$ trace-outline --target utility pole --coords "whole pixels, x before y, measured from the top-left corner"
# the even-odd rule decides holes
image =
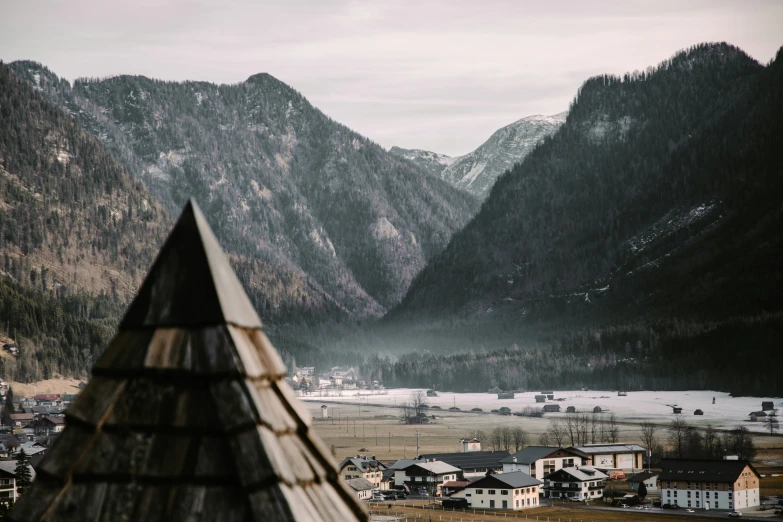
[[[417,458],[420,454],[419,447],[419,433],[417,429],[416,434],[416,456]]]
[[[390,452],[391,433],[392,432],[389,432],[388,445],[388,451]]]

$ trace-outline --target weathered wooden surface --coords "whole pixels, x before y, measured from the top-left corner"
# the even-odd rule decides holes
[[[196,206],[189,204],[167,241],[115,337],[93,369],[93,377],[66,414],[67,424],[40,465],[37,479],[10,512],[8,520],[29,522],[94,521],[196,522],[347,521],[368,519],[356,497],[341,482],[328,451],[310,428],[312,418],[283,379],[287,368],[260,328],[261,323]]]

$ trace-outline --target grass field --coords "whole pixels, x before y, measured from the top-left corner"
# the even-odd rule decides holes
[[[417,503],[413,506],[409,504],[392,504],[391,509],[382,503],[370,504],[370,510],[373,520],[380,522],[411,522],[421,520],[430,520],[434,522],[500,522],[504,520],[514,521],[565,522],[645,522],[649,521],[658,522],[682,522],[688,515],[651,514],[640,512],[630,509],[620,509],[609,511],[574,509],[559,507],[548,507],[529,509],[522,511],[479,511],[462,513],[454,511],[445,511],[438,508],[430,509],[423,503]],[[698,517],[699,521],[708,521],[725,520],[725,517],[706,518]]]
[[[777,476],[773,477],[769,476],[767,477],[763,477],[760,481],[760,494],[763,496],[768,496],[783,495],[783,476]]]
[[[399,423],[400,409],[390,406],[327,403],[330,419],[321,419],[321,406],[324,402],[306,401],[306,405],[314,418],[314,428],[327,445],[334,448],[335,457],[339,460],[359,454],[375,455],[382,460],[394,460],[402,458],[413,458],[416,452],[417,436],[421,454],[459,451],[459,441],[461,437],[470,436],[478,430],[488,433],[497,426],[521,426],[528,434],[526,445],[539,445],[539,435],[548,429],[549,419],[498,415],[487,413],[455,412],[444,410],[428,410],[429,414],[437,416],[428,425],[404,425]],[[761,448],[758,459],[759,471],[764,474],[783,472],[783,439],[779,436],[771,437],[759,434],[754,437],[757,446]],[[619,439],[625,443],[641,443],[641,433],[638,425],[632,422],[620,423]],[[661,425],[658,437],[665,438],[665,425]]]

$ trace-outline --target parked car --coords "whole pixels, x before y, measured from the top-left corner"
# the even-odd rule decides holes
[[[395,498],[398,499],[405,499],[407,496],[407,494],[403,491],[395,491]]]
[[[693,513],[696,512],[692,509],[686,509],[686,512],[689,513]]]
[[[742,513],[737,511],[733,511],[728,514],[729,517],[737,518],[735,517],[741,517],[742,515]]]
[[[630,506],[627,504],[622,503],[621,505],[620,503],[618,507],[624,508],[628,508]]]
[[[577,497],[571,497],[570,496],[569,501],[574,502],[580,502],[583,500]]]

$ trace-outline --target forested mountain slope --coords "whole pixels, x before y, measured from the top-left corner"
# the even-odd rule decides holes
[[[621,336],[620,354],[638,341],[645,347],[638,356],[659,357],[647,325],[664,320],[667,333],[680,328],[678,341],[734,317],[760,317],[781,312],[783,196],[782,56],[765,68],[736,48],[725,44],[705,44],[680,53],[646,73],[591,78],[581,87],[563,127],[496,183],[480,212],[416,278],[404,300],[386,319],[391,332],[414,332],[391,337],[388,343],[400,349],[463,350],[579,335],[582,328],[637,325],[635,333]],[[761,321],[758,327],[764,341],[742,349],[764,351],[742,357],[749,362],[764,360],[780,342],[779,320]],[[711,356],[694,348],[698,361],[679,344],[676,365],[725,365],[739,347],[725,346]],[[571,338],[562,345],[590,346]]]
[[[19,81],[6,65],[0,63],[0,331],[20,343],[21,351],[18,370],[13,362],[4,361],[4,377],[38,378],[55,372],[72,373],[87,370],[110,333],[103,320],[121,311],[122,305],[136,291],[168,229],[170,220],[155,198],[105,151],[99,141],[86,134],[70,117],[27,84]]]
[[[354,318],[377,316],[400,300],[412,279],[430,257],[440,251],[477,208],[477,201],[392,155],[374,143],[326,117],[297,92],[267,74],[258,74],[237,85],[218,85],[202,82],[165,82],[125,75],[103,80],[77,80],[73,86],[32,61],[11,64],[16,73],[65,108],[132,172],[141,178],[170,214],[176,214],[189,196],[197,199],[226,251],[234,255],[237,271],[264,320],[279,323],[306,318],[316,322],[335,317]]]
[[[455,158],[446,155],[419,149],[406,149],[395,146],[388,151],[392,154],[408,160],[419,166],[429,174],[433,176],[440,177],[445,169],[455,161]]]

